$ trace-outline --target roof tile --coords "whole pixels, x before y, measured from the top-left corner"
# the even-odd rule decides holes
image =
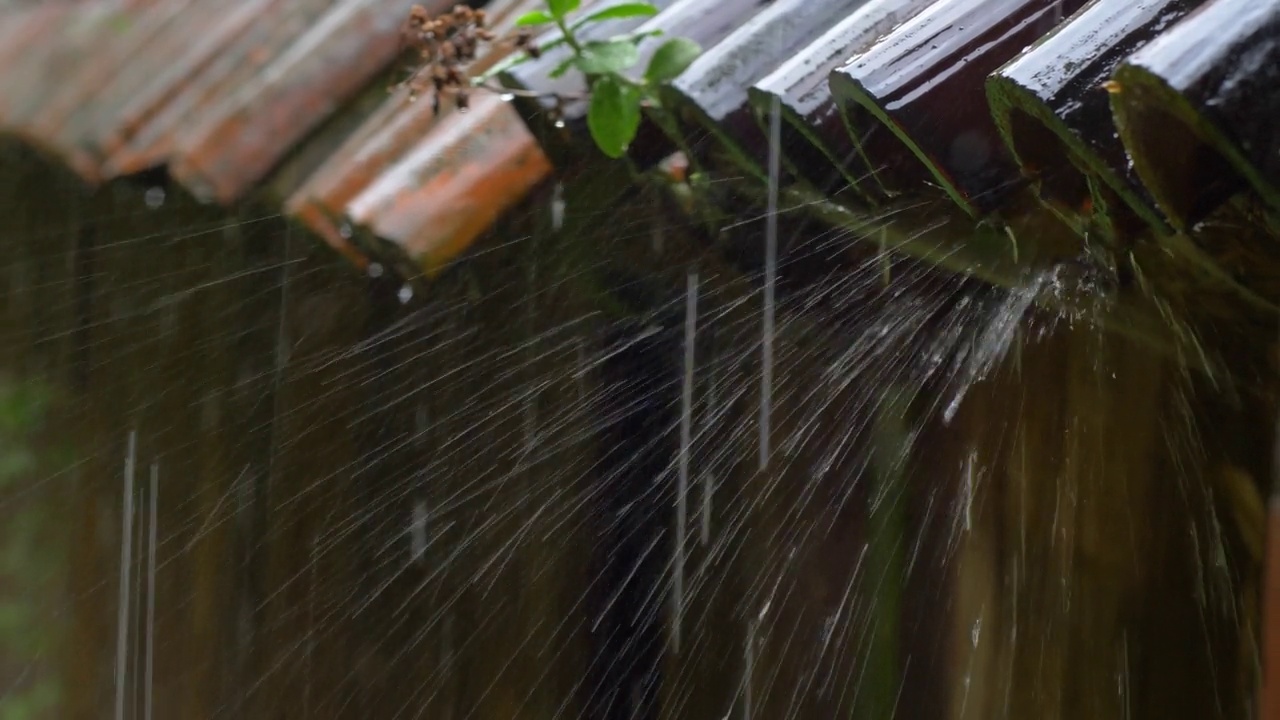
[[[830,73],[867,49],[877,40],[929,6],[935,0],[870,0],[750,88],[749,95],[759,117],[769,114],[772,102],[777,98],[784,123],[781,130],[784,153],[793,163],[793,170],[823,188],[842,183],[855,186],[866,180],[867,169],[858,159],[855,145],[845,125],[828,83]]]
[[[490,93],[477,96],[468,112],[445,115],[433,131],[348,205],[347,211],[352,223],[396,244],[403,255],[424,271],[435,272],[467,247],[504,212],[512,208],[551,173],[551,164],[511,104]]]
[[[879,151],[870,160],[878,165],[899,159],[904,145],[918,160],[899,164],[900,181],[928,179],[941,184],[958,204],[974,215],[994,206],[1017,175],[991,117],[984,90],[985,78],[991,73],[1055,27],[1070,12],[1083,5],[1083,0],[940,0],[831,75],[832,88],[850,120],[854,132],[865,133],[874,125],[884,124],[901,143],[884,143],[879,149],[868,143],[868,152]]]
[[[341,219],[347,205],[361,191],[367,187],[391,164],[398,160],[432,128],[436,121],[437,104],[430,97],[434,91],[429,87],[424,96],[411,101],[407,87],[399,87],[361,126],[286,202],[286,212],[296,217],[337,249],[347,255],[358,254],[351,245]],[[499,36],[512,28],[516,17],[533,8],[541,0],[501,0],[488,6],[489,24]],[[484,72],[510,53],[510,48],[495,44],[470,67],[474,73]],[[448,104],[438,107],[441,112],[449,112]]]
[[[210,118],[182,137],[170,168],[173,175],[200,196],[228,204],[244,196],[253,186],[262,181],[291,148],[387,67],[402,47],[398,40],[409,4],[382,0],[341,0],[233,96],[232,101],[213,110]],[[449,6],[449,0],[436,0],[429,9],[440,11]]]
[[[771,72],[810,43],[812,39],[859,7],[866,0],[837,0],[816,4],[809,0],[779,0],[754,16],[722,41],[708,50],[668,87],[667,101],[680,112],[688,127],[710,132],[723,143],[727,143],[749,169],[760,171],[768,144],[767,136],[762,133],[748,98],[747,88]]]
[[[230,43],[216,49],[211,62],[197,64],[198,72],[181,84],[159,111],[137,129],[120,150],[114,153],[110,165],[113,174],[127,174],[163,165],[175,151],[179,133],[191,125],[211,116],[217,117],[221,106],[278,55],[286,50],[331,5],[330,0],[277,0],[266,5],[261,15],[239,34],[228,37]]]

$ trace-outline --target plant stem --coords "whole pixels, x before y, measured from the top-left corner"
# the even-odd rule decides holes
[[[582,57],[585,51],[574,35],[572,30],[566,23],[564,17],[557,16],[554,18],[556,24],[562,32],[566,43],[578,57]]]

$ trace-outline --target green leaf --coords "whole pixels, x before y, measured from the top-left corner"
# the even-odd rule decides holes
[[[673,79],[682,73],[702,52],[701,47],[695,42],[682,38],[673,38],[662,44],[655,52],[650,61],[645,73],[645,79],[650,82],[665,82]]]
[[[639,59],[638,50],[634,42],[624,40],[593,41],[584,45],[582,54],[577,59],[577,65],[582,72],[589,75],[602,75],[622,72],[633,66]]]
[[[604,75],[593,82],[591,99],[587,119],[589,129],[593,139],[604,154],[612,158],[618,158],[622,156],[635,136],[639,126],[641,96],[637,88],[609,75]]]
[[[572,27],[576,28],[588,23],[612,19],[640,17],[649,17],[658,14],[658,8],[650,3],[646,2],[627,2],[611,6],[592,13],[576,21]]]
[[[558,19],[562,19],[569,13],[578,9],[580,5],[580,0],[545,0],[551,15]]]
[[[517,26],[533,26],[546,24],[554,22],[555,18],[547,12],[541,11],[534,11],[523,14],[513,23]]]

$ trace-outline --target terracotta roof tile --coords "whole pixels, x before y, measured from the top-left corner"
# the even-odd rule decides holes
[[[468,113],[452,113],[442,118],[436,128],[351,202],[346,211],[352,223],[396,244],[400,253],[417,267],[433,273],[466,248],[505,211],[511,209],[552,172],[550,163],[511,104],[490,93],[475,97]]]
[[[391,164],[397,161],[432,128],[436,121],[436,108],[431,97],[433,91],[429,88],[423,96],[410,101],[408,89],[402,87],[395,90],[382,105],[286,202],[286,212],[301,221],[337,249],[350,257],[360,255],[352,246],[341,219],[348,203],[373,182]],[[490,25],[499,36],[513,27],[515,18],[535,7],[540,0],[502,0],[488,6]],[[483,72],[507,55],[510,50],[498,44],[471,66],[474,73]],[[450,105],[439,107],[442,112],[450,112]]]
[[[123,146],[113,154],[109,167],[113,174],[127,174],[163,165],[175,150],[179,134],[212,115],[269,63],[302,35],[331,4],[329,0],[274,0],[263,5],[261,14],[238,33],[230,33],[225,25],[210,36],[220,40],[224,38],[230,42],[215,48],[198,43],[193,49],[202,52],[212,52],[211,62],[192,62],[197,71],[178,86],[175,93],[128,137]],[[235,14],[228,14],[229,23]]]
[[[22,137],[52,155],[59,157],[88,180],[96,180],[97,172],[93,164],[57,144],[46,128],[35,124],[50,98],[61,92],[82,92],[85,88],[78,83],[80,73],[90,65],[84,61],[110,46],[111,39],[127,33],[149,4],[138,0],[104,0],[103,2],[69,6],[64,11],[54,12],[30,28],[31,36],[23,41],[24,49],[10,61],[10,67],[23,67],[22,72],[8,72],[0,83],[0,121],[6,132]]]
[[[178,41],[188,40],[188,51],[174,58],[158,73],[151,67],[141,68],[149,79],[116,110],[116,121],[111,127],[104,127],[95,142],[105,158],[106,174],[112,176],[137,172],[147,168],[150,163],[127,151],[126,145],[196,78],[201,76],[233,42],[235,38],[240,37],[255,23],[272,16],[274,11],[283,5],[284,0],[244,0],[235,4],[229,12],[224,9],[211,17],[200,14],[193,18],[185,16],[181,19],[193,29],[202,29],[200,33],[188,33],[176,29],[173,34]],[[198,34],[198,41],[189,43],[189,34]]]
[[[272,169],[293,146],[364,87],[391,62],[402,47],[398,37],[408,12],[409,3],[380,0],[340,0],[226,103],[215,108],[207,120],[183,135],[170,169],[174,176],[200,196],[226,203],[240,199]],[[449,0],[437,0],[428,7],[436,12],[449,7]]]

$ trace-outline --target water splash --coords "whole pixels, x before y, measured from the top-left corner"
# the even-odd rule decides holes
[[[957,361],[958,369],[955,374],[957,386],[942,415],[944,423],[951,423],[971,388],[986,377],[1003,359],[1013,344],[1025,316],[1055,276],[1055,271],[1046,271],[1032,276],[1026,283],[1011,290],[993,309],[982,332],[976,337],[967,351],[960,353]]]

